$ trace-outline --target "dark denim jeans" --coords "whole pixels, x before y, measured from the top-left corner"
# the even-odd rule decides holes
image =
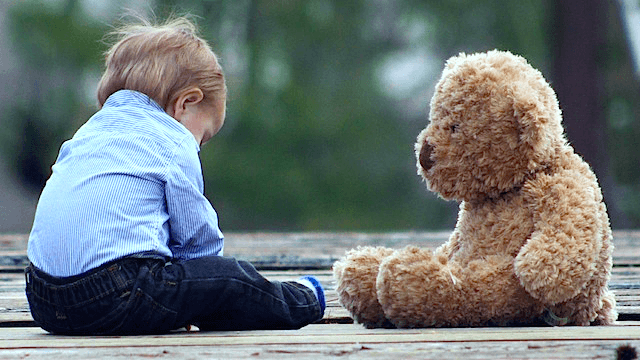
[[[189,325],[196,325],[202,330],[297,329],[322,318],[323,312],[312,290],[295,282],[269,281],[259,274],[251,264],[228,257],[213,257],[170,262],[158,259],[129,257],[118,260],[77,276],[62,278],[52,277],[30,265],[26,270],[26,292],[33,318],[44,329],[52,333],[77,335],[142,334],[163,333]]]

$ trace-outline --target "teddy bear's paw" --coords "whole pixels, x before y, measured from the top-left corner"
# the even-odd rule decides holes
[[[587,271],[580,271],[574,263],[556,254],[562,253],[560,249],[562,241],[557,240],[567,235],[561,234],[556,234],[554,240],[542,235],[533,237],[515,258],[514,271],[524,289],[533,297],[548,306],[562,303],[577,296],[588,280]]]
[[[381,247],[359,247],[348,252],[343,259],[334,262],[333,271],[337,284],[336,290],[341,304],[349,311],[356,322],[361,323],[367,328],[384,327],[392,326],[385,317],[376,296],[376,280],[380,263],[387,256],[393,253],[392,249]]]
[[[377,295],[386,317],[397,327],[417,327],[440,326],[438,316],[443,314],[438,310],[454,291],[458,280],[451,271],[446,257],[434,256],[430,250],[411,246],[395,252],[381,263],[377,281]]]

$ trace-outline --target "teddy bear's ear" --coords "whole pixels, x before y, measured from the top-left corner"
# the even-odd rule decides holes
[[[466,53],[462,52],[460,52],[457,56],[453,56],[448,59],[445,64],[445,71],[453,69],[457,64],[464,62],[467,57],[468,57]]]
[[[554,113],[545,103],[535,96],[536,92],[531,89],[513,88],[513,114],[517,123],[518,139],[520,151],[526,154],[530,161],[528,166],[529,170],[533,170],[548,160],[552,152],[552,141],[557,134],[554,133],[556,127],[552,126]]]
[[[517,123],[519,142],[534,146],[539,141],[540,129],[545,121],[544,117],[541,117],[535,102],[523,99],[519,99],[517,95],[514,96],[513,111],[514,117]]]

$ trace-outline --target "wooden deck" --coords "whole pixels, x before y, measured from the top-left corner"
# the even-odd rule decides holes
[[[323,321],[295,331],[190,332],[184,330],[161,336],[101,337],[66,337],[50,335],[36,326],[29,313],[24,291],[24,277],[22,270],[26,264],[26,235],[0,235],[0,359],[101,359],[125,357],[175,359],[332,359],[336,358],[353,359],[387,358],[414,359],[615,359],[618,346],[630,344],[640,350],[640,231],[615,231],[614,236],[614,266],[611,287],[617,298],[619,315],[619,325],[604,327],[555,327],[420,329],[366,329],[352,321],[348,314],[338,303],[330,267],[347,250],[359,245],[383,245],[398,248],[410,244],[433,248],[446,240],[448,233],[409,232],[376,234],[372,233],[227,233],[225,254],[252,261],[267,278],[274,280],[296,279],[303,274],[311,274],[318,277],[327,291],[328,306]]]

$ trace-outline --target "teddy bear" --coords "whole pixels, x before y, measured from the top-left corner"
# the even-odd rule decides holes
[[[560,109],[555,93],[540,73],[523,58],[506,51],[493,50],[489,52],[457,55],[447,61],[430,103],[429,124],[419,135],[415,145],[418,173],[426,181],[427,188],[446,200],[456,200],[459,204],[457,222],[447,241],[434,250],[413,246],[397,249],[363,246],[348,251],[333,267],[339,300],[356,321],[367,327],[435,327],[560,325],[608,325],[616,322],[615,299],[608,287],[612,265],[612,235],[606,208],[597,179],[587,163],[574,151],[565,138]]]

